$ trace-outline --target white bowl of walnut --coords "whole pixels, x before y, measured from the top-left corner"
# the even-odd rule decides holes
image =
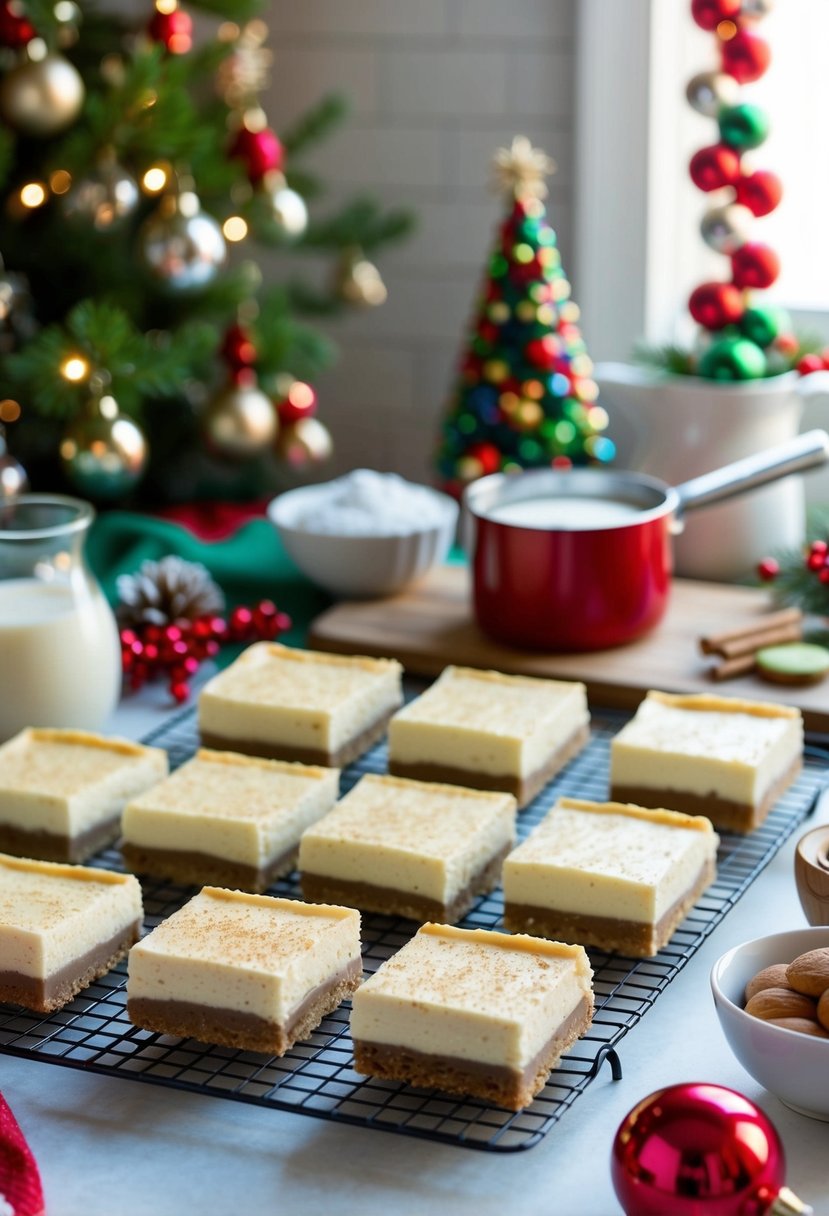
[[[829,976],[829,925],[769,935],[732,948],[715,963],[710,976],[715,1006],[727,1040],[739,1062],[762,1085],[790,1107],[803,1115],[829,1121],[829,995],[821,1003],[822,976]]]

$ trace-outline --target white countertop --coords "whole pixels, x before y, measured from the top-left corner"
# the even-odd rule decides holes
[[[736,1088],[758,1103],[774,1121],[786,1147],[789,1185],[822,1216],[829,1216],[829,1125],[795,1114],[758,1086],[734,1059],[719,1028],[707,978],[714,960],[732,945],[765,934],[806,925],[793,882],[793,853],[797,832],[640,1022],[618,1045],[625,1078],[614,1084],[608,1065],[536,1148],[520,1153],[484,1153],[234,1102],[65,1068],[0,1054],[0,1086],[29,1139],[41,1168],[49,1216],[270,1216],[274,1213],[329,1216],[448,1216],[616,1216],[620,1211],[610,1182],[609,1155],[616,1128],[629,1109],[646,1094],[667,1084],[700,1079]],[[151,688],[122,706],[111,725],[112,732],[140,738],[170,710],[162,690]],[[829,802],[825,798],[813,822],[829,822]]]

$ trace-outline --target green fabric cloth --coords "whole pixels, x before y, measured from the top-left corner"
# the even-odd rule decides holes
[[[112,604],[117,601],[116,581],[119,574],[135,572],[143,560],[157,560],[169,554],[176,554],[187,560],[201,563],[208,569],[225,593],[229,606],[269,598],[292,617],[293,627],[282,639],[290,644],[303,645],[310,621],[332,602],[330,597],[315,587],[298,569],[286,552],[274,528],[266,519],[255,519],[243,525],[229,538],[218,541],[204,541],[174,522],[131,512],[109,512],[98,517],[92,526],[86,548],[87,559]],[[224,647],[222,653],[229,660],[236,652],[236,648]]]

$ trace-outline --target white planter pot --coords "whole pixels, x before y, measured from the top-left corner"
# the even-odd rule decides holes
[[[767,379],[725,384],[696,377],[673,376],[631,364],[598,364],[595,373],[602,403],[611,417],[610,429],[619,447],[619,465],[651,474],[673,485],[778,444],[798,434],[806,396],[829,391],[829,372],[801,378],[795,372]],[[764,555],[802,544],[805,526],[805,500],[802,476],[792,476],[726,503],[690,513],[675,548],[677,573],[686,577],[730,581],[750,575]]]

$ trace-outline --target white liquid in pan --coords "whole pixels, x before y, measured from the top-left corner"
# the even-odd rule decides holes
[[[611,499],[576,496],[557,496],[522,500],[506,503],[495,508],[487,517],[493,521],[520,527],[543,529],[588,530],[633,523],[643,510],[630,503]]]

